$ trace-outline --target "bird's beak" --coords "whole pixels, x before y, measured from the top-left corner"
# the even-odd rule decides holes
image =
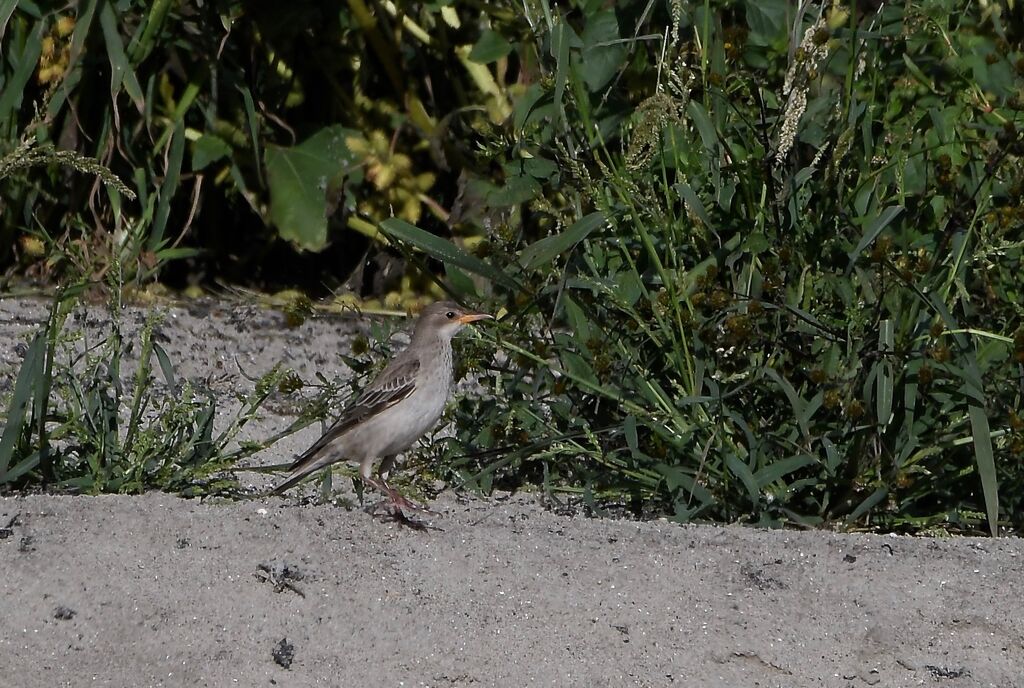
[[[457,321],[462,324],[469,324],[481,320],[494,318],[491,315],[482,313],[469,313],[457,318]]]

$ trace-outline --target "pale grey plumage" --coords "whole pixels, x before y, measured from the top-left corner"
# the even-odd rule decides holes
[[[490,316],[469,312],[452,302],[445,301],[429,305],[420,316],[408,347],[398,355],[340,416],[321,438],[295,460],[290,468],[288,478],[273,490],[278,494],[290,488],[311,473],[339,461],[348,460],[360,463],[360,474],[365,481],[378,487],[396,501],[407,503],[385,483],[396,455],[408,448],[434,425],[443,413],[449,394],[453,370],[451,338],[463,325]],[[377,459],[381,460],[379,486],[372,476],[373,464]]]

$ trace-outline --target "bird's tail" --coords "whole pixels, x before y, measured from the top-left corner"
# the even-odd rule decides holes
[[[267,495],[270,496],[280,495],[306,478],[312,471],[300,471],[300,472],[290,477],[273,488]]]

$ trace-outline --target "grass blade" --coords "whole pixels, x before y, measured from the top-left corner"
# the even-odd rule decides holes
[[[757,481],[747,465],[734,454],[730,453],[725,458],[725,462],[730,471],[741,480],[747,491],[752,504],[756,510],[760,500],[760,490],[758,486]]]
[[[17,0],[0,0],[0,41],[2,41],[6,28],[8,22],[18,3]]]
[[[854,265],[857,259],[866,247],[867,248],[878,236],[903,210],[903,206],[889,206],[879,215],[869,223],[865,232],[854,250],[848,254],[849,262],[846,271],[847,276],[851,273]]]
[[[6,417],[6,423],[0,441],[0,485],[13,479],[12,473],[8,473],[18,439],[22,432],[26,414],[35,392],[45,354],[46,336],[41,333],[36,335],[29,347],[15,383],[13,395]]]
[[[892,412],[894,376],[892,363],[886,358],[894,349],[894,338],[893,321],[889,319],[883,319],[880,324],[878,345],[882,358],[877,362],[876,387],[876,416],[879,427],[883,429],[888,426],[891,420]]]
[[[518,283],[506,273],[467,253],[450,241],[439,237],[397,218],[390,218],[380,223],[380,228],[387,236],[406,243],[421,250],[428,255],[443,262],[455,265],[469,272],[485,278],[508,289],[519,291]]]
[[[983,407],[971,404],[969,408],[969,412],[977,467],[982,486],[987,518],[990,532],[993,537],[998,536],[998,514],[999,508],[998,487],[994,456],[988,419]]]
[[[543,238],[524,248],[520,254],[519,261],[526,269],[533,269],[548,263],[586,238],[590,234],[605,223],[605,218],[602,212],[594,212],[585,216],[565,231],[555,235]]]

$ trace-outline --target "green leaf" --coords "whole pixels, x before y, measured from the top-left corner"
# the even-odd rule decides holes
[[[136,76],[126,56],[119,30],[119,22],[111,3],[104,3],[100,13],[100,21],[111,69],[111,77],[110,92],[111,100],[115,102],[122,86],[134,103],[139,112],[143,112],[145,103],[142,91]]]
[[[563,96],[568,77],[569,65],[569,54],[570,44],[574,35],[571,28],[561,19],[554,28],[551,34],[551,55],[556,58],[556,67],[554,89],[554,102],[556,109],[556,115],[561,122],[564,118]]]
[[[567,351],[561,352],[561,359],[565,367],[565,372],[573,379],[579,381],[588,382],[594,385],[599,384],[598,380],[591,367],[583,357],[573,352]]]
[[[159,187],[158,195],[159,199],[151,231],[147,243],[149,250],[155,250],[163,239],[172,201],[175,196],[180,178],[181,168],[184,152],[185,137],[183,120],[179,120],[176,124],[172,135],[169,154],[166,159],[166,166],[163,180]]]
[[[346,171],[354,162],[344,138],[357,133],[338,124],[322,129],[298,146],[284,147],[273,145],[267,146],[265,157],[270,193],[270,218],[282,237],[304,250],[321,251],[327,243],[327,221],[328,197],[340,183]]]
[[[626,442],[631,454],[634,458],[638,458],[642,455],[639,450],[637,424],[635,416],[631,414],[626,417],[623,426],[623,431]]]
[[[774,462],[757,471],[754,475],[754,479],[759,487],[764,487],[782,478],[791,473],[818,462],[817,458],[809,454],[798,454]]]
[[[627,55],[626,51],[620,40],[619,29],[615,12],[609,8],[587,18],[586,24],[581,36],[583,47],[579,64],[580,72],[590,91],[594,92],[604,87],[612,78],[622,65]]]
[[[602,212],[593,212],[574,223],[570,228],[565,231],[555,235],[543,238],[524,248],[519,257],[519,262],[527,269],[533,269],[548,263],[583,240],[596,229],[605,223],[605,218]]]
[[[33,339],[29,346],[15,382],[14,390],[6,416],[4,429],[0,441],[0,485],[14,478],[8,472],[19,437],[24,430],[25,416],[34,396],[37,381],[42,373],[47,343],[45,334],[39,333]]]
[[[767,376],[774,380],[786,396],[791,405],[794,417],[797,421],[801,432],[806,441],[810,441],[810,436],[808,420],[805,416],[805,410],[806,404],[789,381],[772,368],[768,367],[763,370]]]
[[[710,229],[713,227],[711,220],[703,203],[697,195],[693,188],[686,182],[679,182],[674,187],[679,193],[681,197],[685,202],[689,210],[697,215],[697,216],[705,226]]]
[[[756,506],[760,501],[760,491],[756,481],[748,466],[732,452],[725,456],[725,462],[730,471],[741,481],[747,490],[749,498],[752,504]]]
[[[883,319],[880,324],[878,341],[879,351],[883,357],[876,363],[877,373],[875,378],[876,386],[876,416],[878,425],[883,428],[888,427],[892,414],[894,372],[892,364],[886,356],[893,354],[894,346],[894,327],[892,319]]]
[[[888,488],[883,486],[878,488],[864,500],[851,512],[847,518],[848,521],[855,521],[865,514],[882,501],[888,494]]]
[[[177,386],[176,378],[173,365],[170,360],[166,352],[159,343],[155,342],[153,344],[154,352],[157,358],[167,386],[171,390],[175,390]]]
[[[769,45],[785,37],[787,26],[787,18],[789,11],[788,0],[746,0],[745,16],[750,30],[748,40],[756,45]]]
[[[445,273],[449,284],[454,292],[463,298],[478,299],[480,296],[472,279],[467,273],[450,262],[445,262]]]
[[[523,169],[527,174],[536,179],[549,179],[555,175],[559,170],[557,164],[552,161],[540,156],[535,156],[523,160]]]
[[[0,124],[12,117],[16,119],[16,110],[20,108],[27,84],[35,72],[41,53],[41,41],[46,22],[38,22],[35,31],[25,41],[24,51],[13,60],[15,56],[5,54],[3,59],[5,63],[9,60],[16,66],[13,73],[9,76],[4,73],[3,78],[7,79],[0,89]],[[5,51],[10,49],[5,45]]]
[[[997,477],[989,423],[984,408],[971,404],[969,408],[969,415],[971,424],[977,469],[981,480],[990,534],[994,537],[998,536],[998,522],[999,502]]]
[[[469,272],[485,278],[496,284],[515,291],[519,291],[519,285],[509,275],[466,252],[450,241],[434,235],[397,218],[390,218],[380,223],[380,228],[387,236],[404,242],[443,262],[455,265]]]
[[[862,253],[878,236],[903,210],[903,206],[889,206],[882,213],[871,220],[868,224],[864,234],[854,250],[848,254],[849,262],[846,272],[847,276],[851,272],[856,261]]]
[[[155,251],[155,255],[160,263],[172,260],[179,260],[183,258],[198,256],[203,254],[203,250],[186,247],[173,247]]]
[[[469,54],[468,59],[479,64],[488,64],[506,56],[512,49],[512,45],[501,35],[491,29],[487,29],[481,35],[481,37],[473,47]]]
[[[567,320],[574,338],[578,342],[582,342],[584,346],[593,338],[592,330],[592,324],[582,309],[569,293],[563,294],[563,304],[565,311]]]
[[[6,28],[8,22],[18,4],[18,0],[0,0],[0,41],[2,41]]]
[[[487,194],[487,201],[493,207],[509,207],[530,201],[539,196],[542,190],[540,185],[531,175],[517,175],[508,177],[504,186],[499,188],[490,190]]]
[[[203,169],[213,162],[231,155],[232,150],[228,143],[219,137],[209,134],[204,134],[197,139],[193,145],[192,152],[192,171],[197,171]]]
[[[250,137],[253,147],[253,159],[257,161],[256,168],[258,178],[261,184],[263,183],[263,172],[261,167],[258,163],[260,156],[259,122],[255,110],[254,100],[249,89],[242,85],[235,87],[241,93],[245,107],[246,113],[246,119],[249,129]]]
[[[520,131],[528,124],[533,124],[543,119],[545,110],[551,106],[551,94],[536,83],[527,87],[523,93],[513,103],[513,126],[516,131]]]
[[[744,249],[754,255],[758,255],[768,250],[772,245],[765,234],[761,232],[753,232],[744,239],[743,244]]]
[[[696,101],[690,101],[687,109],[694,124],[697,129],[706,150],[712,152],[717,150],[718,142],[718,137],[717,132],[707,112],[703,106]]]

